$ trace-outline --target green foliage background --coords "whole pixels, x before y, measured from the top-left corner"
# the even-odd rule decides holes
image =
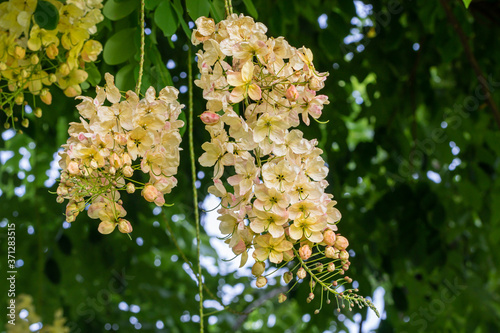
[[[499,42],[500,3],[493,0],[473,0],[467,10],[461,1],[364,0],[371,8],[364,18],[351,0],[303,1],[234,0],[234,11],[251,14],[269,27],[268,36],[283,36],[295,47],[306,46],[313,51],[316,69],[331,72],[323,91],[331,100],[321,118],[330,122],[301,128],[309,139],[317,136],[331,171],[327,179],[343,216],[340,227],[355,252],[349,275],[359,282],[361,294],[369,296],[380,286],[384,288],[384,315],[377,332],[500,332],[499,262],[500,234],[500,132],[463,45],[440,3],[448,3],[467,39],[473,55],[488,81],[494,102],[500,104],[500,46]],[[29,128],[7,140],[0,139],[0,149],[16,154],[0,167],[0,220],[16,223],[17,236],[16,257],[24,261],[17,274],[17,292],[31,294],[44,323],[51,323],[54,311],[61,306],[73,332],[103,332],[106,323],[118,324],[120,333],[135,331],[128,318],[136,316],[146,332],[196,332],[198,323],[180,320],[183,315],[197,315],[196,282],[185,272],[177,252],[163,220],[138,194],[129,197],[124,205],[134,226],[133,241],[118,232],[106,236],[97,233],[97,222],[81,214],[68,230],[63,228],[65,206],[55,203],[54,188],[43,185],[58,147],[66,141],[68,122],[78,120],[74,102],[53,88],[53,106],[45,107],[42,119],[33,118]],[[152,33],[147,36],[144,87],[187,86],[187,62],[195,60],[187,58],[189,22],[209,12],[217,21],[224,17],[223,0],[146,0],[146,24]],[[99,26],[97,37],[106,47],[89,76],[86,94],[94,95],[93,85],[102,84],[105,71],[115,74],[120,89],[133,89],[138,72],[139,49],[138,0],[107,0],[104,9],[105,19]],[[307,286],[300,286],[283,305],[272,297],[252,313],[237,330],[241,332],[338,332],[347,328],[332,304],[313,316],[317,303],[306,304]],[[195,263],[195,238],[186,133],[177,187],[166,200],[176,205],[163,209],[172,227],[182,249]],[[229,286],[244,286],[242,293],[231,300],[230,308],[241,312],[261,297],[266,297],[272,289],[252,289],[249,278],[233,272],[210,274],[205,270],[205,282],[214,294],[222,296]],[[208,325],[208,332],[230,332],[241,318],[227,311],[214,314],[218,322]],[[195,145],[199,157],[202,143],[208,139],[200,119],[195,119]],[[0,227],[2,282],[6,271],[6,226]],[[210,170],[200,168],[207,176],[200,180],[199,193],[203,199],[211,182]],[[215,259],[215,265],[222,265],[204,234],[202,254]],[[203,113],[205,101],[195,86],[195,113]],[[122,301],[140,306],[140,313],[119,310],[117,305]],[[28,151],[31,168],[23,170],[21,160]],[[318,16],[327,14],[327,28],[319,28]],[[0,283],[0,294],[5,306],[7,283]],[[22,198],[14,194],[15,187],[26,186]],[[354,33],[360,40],[347,44],[346,37]],[[440,183],[429,179],[430,171],[439,175]],[[164,64],[173,59],[177,67],[168,70]],[[268,327],[268,318],[273,314],[276,319],[274,327]],[[158,319],[166,323],[163,330],[155,329]],[[181,102],[187,105],[187,92],[180,95]],[[311,314],[311,321],[303,320],[303,314]],[[137,236],[143,239],[142,247],[136,243]],[[359,311],[364,321],[368,310]],[[161,259],[161,266],[154,266],[155,259]],[[354,314],[341,312],[349,318]]]

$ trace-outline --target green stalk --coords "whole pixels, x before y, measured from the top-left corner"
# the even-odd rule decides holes
[[[204,333],[203,294],[203,289],[202,270],[200,256],[201,241],[200,232],[200,222],[198,202],[198,197],[196,185],[196,171],[194,145],[193,143],[194,139],[194,134],[193,115],[194,111],[193,102],[193,90],[192,55],[191,46],[188,50],[188,81],[189,99],[188,103],[189,115],[189,145],[191,165],[192,186],[193,194],[193,203],[196,225],[197,251],[198,278],[199,294],[199,304],[200,326],[200,333]]]
[[[145,53],[145,0],[141,0],[140,20],[141,30],[141,39],[140,52],[139,73],[137,83],[135,91],[137,95],[139,95],[142,81],[144,63]]]

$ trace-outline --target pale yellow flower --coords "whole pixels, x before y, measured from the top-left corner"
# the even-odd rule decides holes
[[[241,101],[248,96],[253,100],[260,100],[262,96],[261,88],[256,84],[251,82],[253,78],[254,72],[254,66],[251,61],[247,61],[243,66],[240,72],[236,72],[230,71],[227,75],[227,81],[230,85],[235,87],[232,91],[230,97],[230,101],[233,103],[237,103]]]
[[[280,237],[276,238],[272,237],[269,233],[255,238],[255,248],[254,255],[258,261],[264,261],[269,258],[271,262],[278,264],[283,261],[283,252],[291,250],[293,246],[290,242],[286,240],[284,234]]]

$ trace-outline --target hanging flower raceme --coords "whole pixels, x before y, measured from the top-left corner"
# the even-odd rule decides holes
[[[347,301],[350,309],[355,303],[360,306],[367,305],[374,309],[371,302],[356,294],[354,288],[337,291],[338,287],[353,280],[344,275],[350,264],[346,238],[338,233],[337,224],[341,217],[331,194],[326,193],[328,169],[315,140],[306,140],[299,129],[292,129],[302,122],[309,126],[311,117],[316,120],[321,116],[324,105],[328,104],[328,97],[317,93],[323,88],[328,73],[318,73],[313,64],[313,53],[305,47],[296,50],[282,37],[269,39],[266,35],[267,28],[249,17],[233,15],[217,24],[212,19],[201,17],[196,22],[197,27],[192,34],[192,44],[203,44],[203,50],[197,53],[200,78],[194,83],[200,87],[207,102],[207,110],[200,116],[212,140],[201,145],[205,152],[199,159],[201,165],[213,168],[214,185],[209,188],[209,192],[221,198],[220,229],[227,238],[226,242],[236,255],[241,255],[241,266],[247,261],[249,251],[253,249],[253,257],[256,261],[253,271],[258,278],[257,285],[261,287],[266,285],[263,262],[267,260],[282,267],[295,258],[299,261],[297,279],[311,278],[311,295],[307,301],[312,301],[315,286],[334,295],[341,302]],[[294,272],[287,272],[284,277],[286,283],[291,281]],[[287,299],[283,294],[279,301]],[[233,174],[226,178],[227,173]]]
[[[96,24],[105,19],[101,13],[102,0],[69,0],[65,1],[47,0],[28,0],[24,1],[8,0],[0,4],[0,107],[12,121],[4,123],[7,128],[14,124],[17,118],[14,114],[14,106],[26,104],[25,94],[38,95],[43,103],[51,105],[52,97],[48,87],[54,84],[64,91],[65,95],[69,97],[74,97],[82,93],[81,84],[88,79],[88,63],[94,62],[103,49],[100,43],[89,38],[97,31]],[[23,126],[28,127],[28,121],[22,112]],[[42,114],[40,108],[36,108],[34,113],[38,118]],[[33,99],[33,107],[37,100]]]
[[[70,124],[69,132],[70,136],[61,153],[60,165],[62,169],[60,185],[57,190],[58,202],[69,200],[66,210],[66,220],[72,223],[87,204],[89,217],[100,220],[99,232],[109,234],[117,227],[121,233],[129,233],[133,230],[130,222],[125,219],[126,212],[122,205],[121,192],[132,193],[140,189],[144,199],[162,207],[165,203],[164,195],[170,192],[177,183],[175,176],[179,163],[179,146],[182,140],[178,130],[185,124],[178,117],[183,106],[177,101],[178,91],[172,87],[163,88],[157,96],[154,88],[150,87],[141,100],[134,92],[128,91],[124,99],[114,84],[114,77],[106,72],[106,88],[96,87],[96,98],[80,96],[82,102],[76,106],[81,116],[80,122]],[[144,173],[150,178],[146,184],[132,178],[137,171]]]

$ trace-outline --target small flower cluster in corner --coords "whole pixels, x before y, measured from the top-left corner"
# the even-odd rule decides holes
[[[325,179],[329,172],[316,141],[303,138],[303,132],[295,128],[302,122],[310,125],[310,117],[317,119],[321,116],[323,106],[329,103],[328,96],[317,94],[323,87],[328,73],[318,73],[313,64],[313,54],[308,48],[292,48],[283,37],[271,38],[266,37],[267,27],[249,17],[233,14],[217,24],[210,18],[202,17],[197,20],[191,43],[196,45],[202,43],[204,48],[197,53],[200,78],[194,83],[202,88],[207,110],[201,116],[212,139],[201,146],[205,152],[199,159],[201,165],[214,168],[213,178],[214,184],[208,191],[222,199],[219,211],[220,228],[234,254],[241,257],[241,266],[247,261],[249,251],[253,249],[253,257],[256,261],[252,270],[257,279],[257,287],[263,287],[268,283],[264,275],[266,259],[280,267],[291,266],[290,262],[297,257],[298,263],[283,276],[286,283],[291,283],[295,271],[296,282],[309,276],[311,289],[308,301],[313,300],[315,288],[320,289],[322,301],[324,291],[335,296],[339,305],[345,301],[350,305],[368,306],[377,311],[371,302],[356,294],[357,290],[338,287],[353,280],[344,274],[349,268],[348,240],[337,232],[337,224],[341,218],[332,195],[324,192],[329,183]],[[280,302],[287,298],[281,294]]]
[[[6,333],[25,333],[34,331],[33,325],[40,327],[36,331],[40,333],[68,333],[72,331],[67,325],[67,319],[64,317],[62,308],[57,309],[54,313],[52,325],[45,321],[41,326],[42,318],[37,313],[34,305],[32,296],[27,294],[21,294],[16,297],[14,319],[7,314],[7,322],[5,325]],[[21,317],[23,310],[26,314]]]
[[[73,222],[79,213],[88,206],[88,217],[101,220],[98,229],[100,233],[109,234],[117,227],[121,233],[129,233],[133,230],[130,222],[124,219],[126,214],[119,192],[133,193],[139,188],[144,199],[159,206],[165,205],[164,194],[170,193],[177,184],[175,176],[179,163],[179,146],[182,140],[178,130],[185,125],[178,117],[183,107],[177,100],[178,90],[172,87],[163,88],[157,97],[153,86],[148,89],[144,98],[140,99],[134,92],[128,91],[124,99],[114,83],[114,77],[106,72],[106,88],[96,87],[97,96],[93,98],[81,96],[82,101],[77,107],[81,116],[80,122],[70,124],[69,132],[70,137],[60,153],[61,178],[57,193],[57,201],[61,203],[67,198],[66,218],[67,222]],[[138,169],[149,176],[149,181],[145,184],[131,178]]]
[[[54,0],[11,0],[0,3],[0,107],[12,121],[4,123],[7,128],[14,124],[18,117],[14,116],[14,106],[25,104],[25,93],[40,96],[41,101],[47,105],[51,105],[52,97],[48,87],[54,84],[64,91],[65,95],[69,97],[74,97],[82,93],[81,84],[89,78],[84,63],[95,62],[103,49],[101,43],[90,38],[97,30],[96,24],[105,19],[101,13],[102,0],[68,0],[63,2]],[[29,122],[22,112],[22,125],[28,128]],[[40,117],[42,113],[41,108],[35,108],[35,116]],[[53,20],[53,26],[46,23]]]

